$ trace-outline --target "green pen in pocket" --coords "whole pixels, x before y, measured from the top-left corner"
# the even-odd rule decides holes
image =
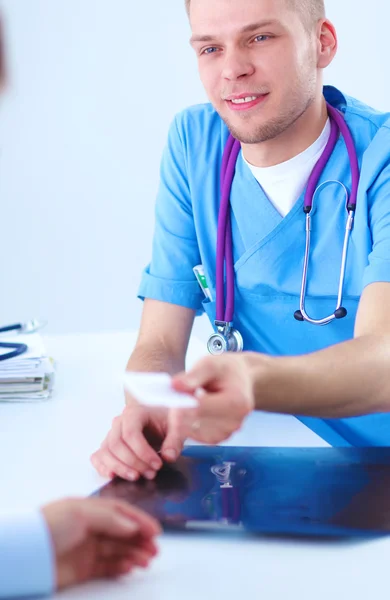
[[[207,281],[204,270],[203,265],[198,265],[193,268],[194,273],[199,284],[206,298],[208,298],[212,302],[212,298],[210,290]]]

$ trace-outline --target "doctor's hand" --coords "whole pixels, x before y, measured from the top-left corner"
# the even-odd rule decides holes
[[[189,437],[198,442],[209,444],[217,444],[227,439],[235,432],[239,430],[246,416],[254,410],[255,404],[252,373],[248,359],[249,355],[243,354],[226,354],[219,356],[209,356],[197,363],[191,371],[175,376],[172,381],[173,387],[178,391],[195,395],[199,403],[199,407],[192,409],[171,409],[169,416],[169,431],[172,436],[185,439]]]
[[[150,480],[154,479],[158,470],[163,466],[163,459],[168,462],[174,462],[179,456],[183,448],[185,439],[173,431],[168,431],[168,409],[157,407],[148,407],[140,405],[135,399],[126,394],[127,405],[120,416],[114,419],[110,430],[99,450],[92,455],[91,462],[101,476],[112,478],[116,475],[130,481],[137,481],[141,475]]]
[[[68,499],[52,503],[41,509],[49,530],[55,556],[56,578],[56,588],[60,589],[91,580],[103,578],[111,578],[127,574],[137,567],[145,568],[157,553],[154,537],[160,533],[160,527],[154,519],[123,501],[94,498],[88,499]]]

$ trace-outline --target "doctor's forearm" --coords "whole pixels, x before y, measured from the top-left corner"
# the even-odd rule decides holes
[[[253,372],[256,408],[258,410],[328,418],[338,418],[390,411],[390,336],[366,335],[312,354],[294,357],[266,357],[252,353],[247,356]]]
[[[184,370],[185,366],[185,356],[175,353],[162,344],[158,344],[154,343],[149,345],[145,344],[137,344],[127,364],[126,370],[130,371],[151,372],[166,372],[172,375]]]

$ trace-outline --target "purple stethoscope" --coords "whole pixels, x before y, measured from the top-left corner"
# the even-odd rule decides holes
[[[329,139],[322,155],[316,164],[310,176],[306,189],[303,209],[306,216],[306,242],[300,299],[300,309],[295,312],[294,318],[299,321],[305,321],[317,325],[326,325],[337,319],[342,319],[348,314],[342,303],[348,246],[355,215],[360,174],[357,154],[352,136],[343,116],[338,110],[327,104],[328,113],[331,125],[331,131]],[[350,197],[345,186],[339,181],[332,182],[342,186],[345,192],[346,200],[347,219],[342,256],[337,303],[334,313],[321,319],[311,319],[305,309],[305,304],[311,236],[311,223],[314,198],[322,186],[331,182],[325,182],[317,188],[317,184],[328,161],[334,150],[340,134],[343,136],[349,157],[352,179]],[[239,331],[233,327],[234,307],[234,269],[232,235],[230,211],[230,195],[238,156],[241,149],[241,144],[230,135],[227,141],[222,159],[221,176],[221,199],[218,219],[216,281],[216,317],[215,324],[216,332],[209,337],[207,347],[210,354],[217,355],[227,352],[241,352],[244,347],[243,339]],[[224,276],[226,264],[226,305],[225,302],[225,289]]]

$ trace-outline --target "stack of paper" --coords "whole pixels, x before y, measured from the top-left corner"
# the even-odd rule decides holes
[[[21,343],[28,345],[28,351],[21,355],[11,359],[4,360],[0,360],[0,401],[21,400],[36,400],[48,398],[51,394],[54,381],[54,367],[53,360],[47,356],[43,341],[38,333],[31,334],[1,337],[0,342]],[[5,354],[8,350],[0,348],[0,359],[2,354]]]

